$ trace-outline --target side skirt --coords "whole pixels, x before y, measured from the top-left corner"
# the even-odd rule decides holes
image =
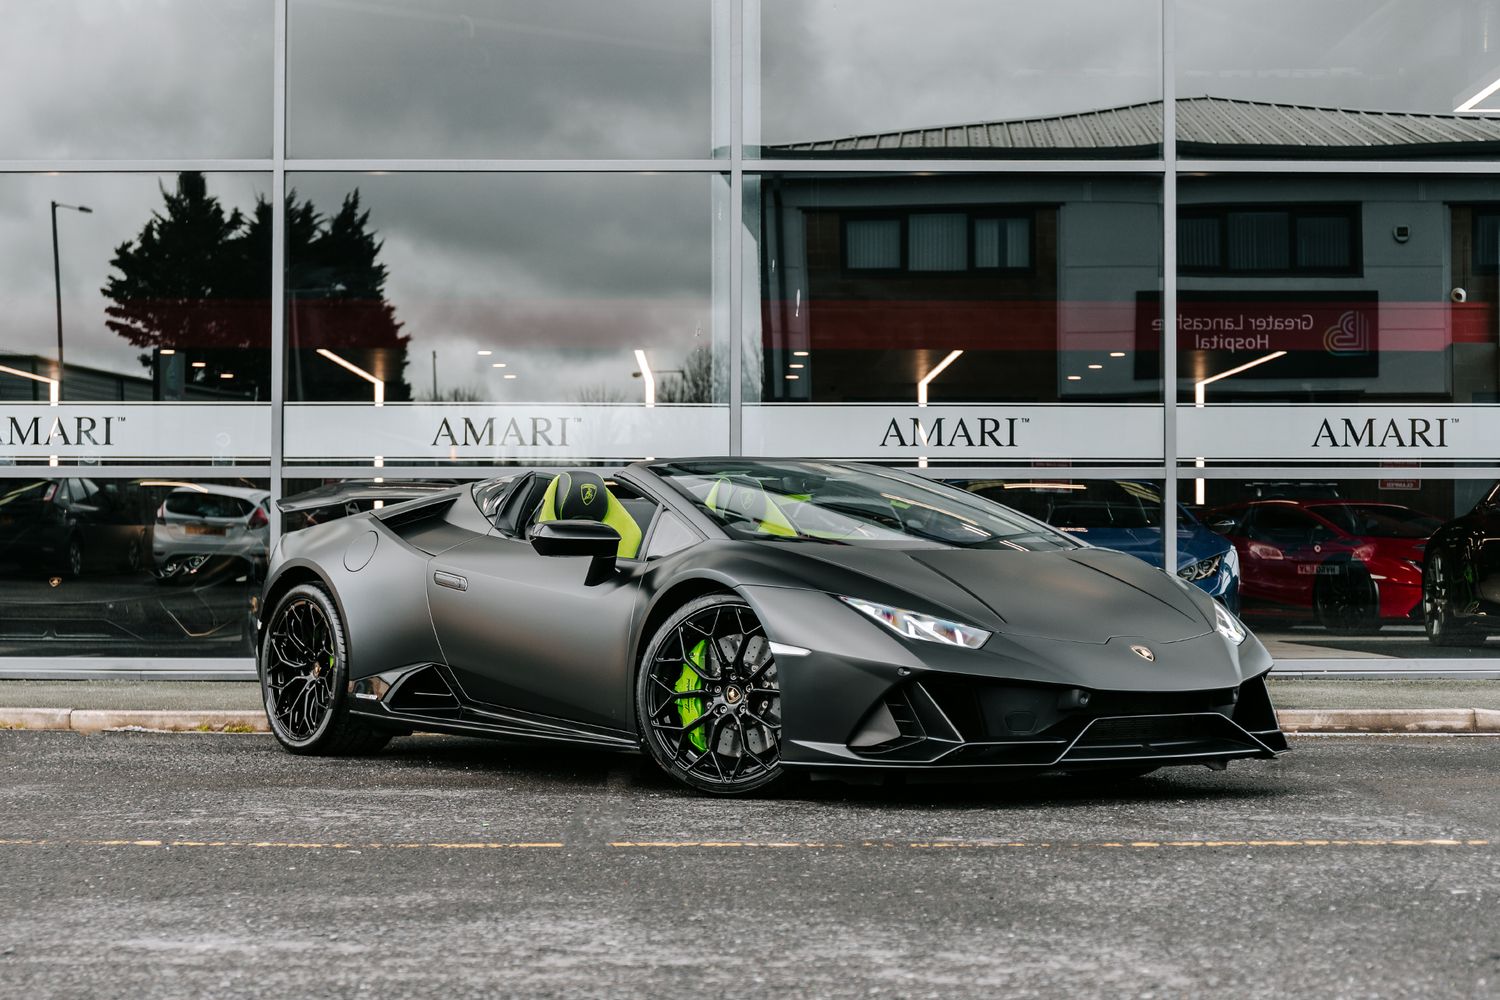
[[[349,682],[351,714],[408,729],[509,740],[560,743],[624,752],[639,752],[642,746],[635,734],[472,702],[461,694],[462,690],[442,664],[420,663]]]

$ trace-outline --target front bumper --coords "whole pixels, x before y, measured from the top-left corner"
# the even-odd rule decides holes
[[[1273,757],[1288,749],[1268,697],[1263,676],[1225,690],[1146,694],[991,681],[936,675],[898,685],[872,707],[848,741],[833,744],[793,740],[783,748],[786,764],[812,767],[973,768],[1094,769],[1217,762],[1249,757]]]
[[[903,641],[864,621],[842,621],[838,616],[859,614],[831,598],[788,590],[747,587],[747,595],[776,641],[791,648],[776,658],[783,703],[782,763],[791,768],[965,771],[1133,768],[1195,763],[1215,764],[1238,758],[1275,756],[1288,749],[1264,684],[1271,657],[1253,636],[1234,649],[1213,632],[1168,643],[1132,636],[1095,644],[996,634],[981,651]],[[1155,657],[1150,663],[1130,651],[1135,644],[1149,644]]]

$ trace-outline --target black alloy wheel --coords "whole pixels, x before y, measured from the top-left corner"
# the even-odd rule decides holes
[[[733,594],[709,594],[686,604],[659,629],[646,652],[637,682],[637,710],[647,750],[661,769],[692,789],[718,795],[739,795],[766,790],[784,777],[780,756],[782,711],[777,668],[765,632],[751,608]]]
[[[1436,646],[1455,647],[1476,645],[1483,640],[1473,629],[1462,624],[1457,613],[1456,604],[1466,603],[1467,589],[1463,582],[1455,579],[1447,556],[1440,550],[1434,550],[1424,565],[1422,599],[1424,626],[1429,641]]]
[[[1362,561],[1352,559],[1347,561],[1329,562],[1320,565],[1314,589],[1314,608],[1318,623],[1331,632],[1346,635],[1369,634],[1380,630],[1379,599],[1377,586],[1368,569]]]
[[[392,735],[348,714],[348,667],[344,631],[336,606],[323,588],[305,583],[291,589],[280,600],[269,620],[259,657],[259,671],[265,709],[273,734],[286,749],[297,754],[353,754],[374,752],[387,742]]]

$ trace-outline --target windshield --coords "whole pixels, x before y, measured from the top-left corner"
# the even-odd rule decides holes
[[[1403,538],[1427,538],[1443,523],[1437,518],[1399,505],[1324,504],[1308,508],[1350,534],[1368,537]]]
[[[651,469],[693,500],[733,538],[772,542],[802,541],[835,544],[1015,549],[1036,551],[1079,547],[1075,540],[1023,514],[954,488],[896,471],[863,466],[744,460],[657,463]]]

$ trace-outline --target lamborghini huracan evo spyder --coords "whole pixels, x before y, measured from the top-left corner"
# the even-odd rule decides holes
[[[730,795],[764,789],[791,771],[985,775],[1032,770],[1142,774],[1161,766],[1275,756],[1287,748],[1264,684],[1272,658],[1231,612],[1195,587],[1123,553],[1089,546],[1041,522],[964,491],[895,470],[843,463],[709,458],[632,464],[606,480],[590,472],[530,473],[437,491],[286,534],[272,556],[260,613],[257,657],[265,705],[275,737],[294,754],[376,751],[394,734],[416,729],[646,751],[669,775],[700,791]],[[282,502],[284,511],[404,494],[392,483],[367,496],[357,483]]]

